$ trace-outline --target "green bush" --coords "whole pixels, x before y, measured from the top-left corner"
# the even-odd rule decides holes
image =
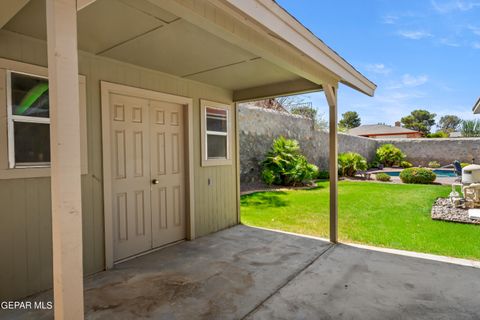
[[[400,149],[396,147],[392,144],[385,144],[381,146],[376,150],[376,154],[377,160],[385,166],[388,167],[399,164],[404,160],[406,156]]]
[[[357,153],[349,152],[340,154],[339,153],[338,159],[339,173],[341,176],[345,176],[354,177],[357,171],[362,171],[367,170],[367,163],[366,159]]]
[[[385,173],[377,173],[375,176],[376,180],[380,181],[387,182],[391,181],[391,176]]]
[[[368,164],[368,169],[376,168],[380,168],[381,164],[381,163],[375,160],[369,163]]]
[[[466,120],[462,121],[461,128],[461,132],[463,137],[480,137],[480,119],[475,119],[477,120]]]
[[[267,154],[265,160],[261,162],[262,168],[261,176],[264,182],[268,184],[283,185],[292,186],[304,184],[309,181],[310,181],[318,175],[318,169],[314,164],[309,164],[306,158],[300,152],[299,143],[295,140],[291,140],[280,137],[274,141],[271,148]]]
[[[329,171],[327,170],[319,170],[317,177],[317,179],[329,179]]]
[[[440,168],[441,166],[442,165],[438,162],[436,161],[432,161],[428,163],[428,167],[433,168]]]
[[[404,183],[413,184],[430,184],[434,182],[436,178],[436,175],[432,170],[424,168],[408,168],[403,170],[400,174],[400,178]]]
[[[262,169],[261,175],[262,179],[266,184],[271,185],[275,182],[275,175],[273,171],[273,170],[266,168],[263,171]]]
[[[441,131],[436,131],[438,132],[428,134],[427,137],[428,138],[448,138],[449,136],[449,134],[445,132]]]
[[[400,167],[405,168],[409,168],[413,167],[413,164],[407,161],[401,161],[400,163]]]

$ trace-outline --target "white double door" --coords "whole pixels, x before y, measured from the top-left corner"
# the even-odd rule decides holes
[[[183,106],[178,104],[115,94],[111,94],[110,99],[112,192],[114,256],[115,261],[185,238],[185,194],[184,127]]]

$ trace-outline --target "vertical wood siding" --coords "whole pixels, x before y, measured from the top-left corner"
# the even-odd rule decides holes
[[[102,58],[80,52],[79,61],[79,72],[86,76],[87,86],[88,167],[89,173],[82,176],[83,233],[84,271],[86,275],[104,270],[104,232],[102,172],[102,156],[100,80],[193,98],[194,106],[194,141],[195,217],[196,235],[201,236],[237,224],[237,190],[236,159],[230,166],[200,167],[200,99],[204,99],[232,104],[232,96],[231,91],[187,80],[112,60]],[[21,297],[50,288],[52,276],[51,245],[50,178],[35,178],[30,179],[0,180],[0,299],[9,299]],[[43,66],[47,65],[46,47],[45,42],[0,30],[0,57]],[[3,119],[1,119],[0,130],[6,130]],[[231,154],[236,155],[235,141],[232,141],[233,149]]]

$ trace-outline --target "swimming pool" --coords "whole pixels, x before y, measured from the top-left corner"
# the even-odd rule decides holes
[[[454,171],[452,170],[438,169],[434,169],[433,171],[437,176],[438,177],[456,177],[456,175]],[[387,175],[394,176],[399,176],[401,171],[392,171],[390,172],[383,172],[386,173]]]

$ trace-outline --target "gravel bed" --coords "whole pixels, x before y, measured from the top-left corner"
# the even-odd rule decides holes
[[[480,220],[470,219],[468,215],[468,209],[458,208],[454,207],[447,198],[438,198],[434,204],[432,208],[431,214],[431,218],[435,220],[440,220],[457,222],[473,224],[480,224]]]

